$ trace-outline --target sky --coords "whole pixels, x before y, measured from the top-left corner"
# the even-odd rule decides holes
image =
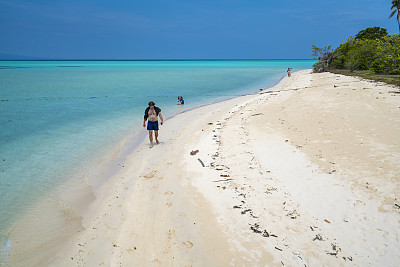
[[[334,48],[363,29],[376,26],[386,28],[390,34],[399,32],[396,18],[388,19],[390,14],[391,0],[264,0],[95,0],[0,0],[0,54],[50,59],[311,59],[311,46],[316,45],[321,47],[330,45]]]

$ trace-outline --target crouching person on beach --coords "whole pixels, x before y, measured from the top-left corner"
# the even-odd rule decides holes
[[[158,129],[159,131],[158,122],[158,116],[160,117],[161,121],[161,125],[163,125],[163,118],[161,114],[161,109],[157,107],[156,107],[154,102],[151,101],[147,104],[150,106],[146,108],[144,118],[143,127],[147,126],[146,125],[146,120],[148,120],[147,127],[148,132],[149,130],[150,148],[154,147],[153,146],[153,131],[154,131],[156,143],[159,144],[158,137]]]

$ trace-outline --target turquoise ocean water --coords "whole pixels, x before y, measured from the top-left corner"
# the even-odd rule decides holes
[[[0,61],[0,265],[9,263],[16,240],[23,240],[26,244],[17,250],[22,254],[52,241],[52,237],[79,223],[79,213],[85,209],[74,202],[74,193],[90,191],[103,182],[106,176],[101,174],[105,164],[118,156],[126,139],[142,141],[146,133],[142,126],[143,112],[150,100],[154,101],[167,119],[180,112],[246,94],[273,86],[285,75],[289,66],[295,71],[312,68],[313,60],[277,60],[233,61]],[[184,107],[176,105],[177,98],[182,95],[185,101]],[[26,238],[27,221],[31,236]]]

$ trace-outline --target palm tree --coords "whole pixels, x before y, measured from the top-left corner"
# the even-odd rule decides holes
[[[400,0],[392,0],[392,5],[391,10],[392,10],[394,11],[390,14],[389,19],[395,15],[397,11],[397,19],[399,26],[399,33],[400,31]]]

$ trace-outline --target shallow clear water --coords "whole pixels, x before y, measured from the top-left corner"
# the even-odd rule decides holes
[[[71,181],[88,185],[93,185],[99,182],[89,175],[94,167],[110,159],[110,154],[120,149],[122,139],[130,134],[141,140],[145,132],[141,126],[144,110],[151,99],[163,110],[164,117],[168,118],[179,112],[244,94],[257,92],[261,88],[270,87],[285,75],[287,67],[292,67],[294,71],[310,68],[314,62],[310,60],[273,61],[0,61],[0,245],[2,244],[0,259],[5,258],[9,247],[13,246],[13,240],[9,239],[15,229],[16,222],[34,209],[46,211],[46,201],[60,201],[60,195],[73,194],[65,184]],[[176,106],[176,100],[179,95],[184,96],[185,106]]]

